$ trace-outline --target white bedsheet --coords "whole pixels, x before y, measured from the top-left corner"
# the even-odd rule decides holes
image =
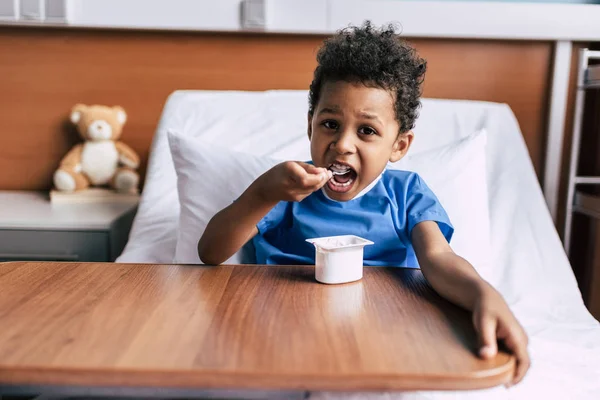
[[[486,149],[493,269],[481,272],[503,295],[525,328],[530,338],[531,369],[522,383],[508,390],[502,387],[487,390],[466,392],[364,393],[314,393],[313,398],[333,398],[341,396],[353,398],[478,399],[600,399],[600,325],[585,309],[570,266],[548,211],[516,119],[508,105],[482,102],[424,99],[422,111],[415,130],[415,140],[410,152],[419,152],[451,142],[484,127],[489,135]],[[166,135],[168,128],[196,136],[201,135],[209,141],[229,144],[233,149],[291,159],[309,159],[306,131],[307,96],[305,91],[243,92],[212,92],[178,91],[169,97],[154,138],[144,191],[128,244],[117,262],[143,262],[170,263],[173,257],[179,211],[174,167],[170,156]]]

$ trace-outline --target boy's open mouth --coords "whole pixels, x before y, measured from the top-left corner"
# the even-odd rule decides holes
[[[333,174],[332,178],[326,183],[329,189],[335,192],[341,193],[345,193],[349,191],[352,187],[355,181],[357,174],[352,167],[346,164],[342,164],[336,162],[328,168]]]

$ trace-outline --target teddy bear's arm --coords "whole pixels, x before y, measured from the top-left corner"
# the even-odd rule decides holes
[[[139,157],[136,152],[124,143],[122,142],[116,142],[115,145],[117,150],[119,154],[119,162],[125,166],[134,169],[138,168],[139,164]]]
[[[60,163],[60,166],[77,168],[81,162],[81,157],[83,146],[82,144],[77,144],[63,157]]]

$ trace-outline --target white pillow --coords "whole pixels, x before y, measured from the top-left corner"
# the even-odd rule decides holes
[[[170,133],[168,137],[178,181],[178,191],[181,209],[174,262],[196,264],[201,262],[197,254],[197,242],[213,215],[230,204],[261,174],[281,161],[267,157],[259,157],[245,153],[231,151],[199,139]],[[407,157],[389,167],[410,170],[419,173],[436,194],[447,211],[456,231],[450,245],[460,254],[477,266],[489,265],[490,244],[489,235],[489,218],[485,172],[485,132],[480,132],[446,146]],[[225,262],[231,264],[241,263],[250,259],[241,250]]]
[[[407,170],[417,172],[436,195],[447,213],[455,229],[453,237],[450,244],[455,252],[473,264],[475,268],[481,272],[491,267],[491,259],[490,219],[486,173],[486,163],[485,148],[487,141],[487,134],[486,130],[481,130],[448,145],[414,154],[408,153],[404,158],[394,164],[390,164],[389,168]]]
[[[177,187],[180,204],[179,226],[174,259],[174,263],[193,264],[201,263],[197,253],[197,244],[209,221],[216,213],[230,204],[243,193],[248,186],[261,174],[279,162],[268,157],[261,157],[240,152],[235,152],[194,137],[183,136],[169,132],[168,138],[177,177]],[[240,250],[224,263],[227,264],[240,264],[248,260]]]

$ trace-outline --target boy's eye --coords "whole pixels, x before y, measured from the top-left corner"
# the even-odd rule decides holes
[[[325,128],[333,130],[336,130],[339,126],[336,121],[331,120],[327,120],[322,123],[322,124]]]
[[[374,129],[367,126],[366,126],[359,128],[359,133],[361,134],[368,135],[366,136],[377,134],[377,133]]]

